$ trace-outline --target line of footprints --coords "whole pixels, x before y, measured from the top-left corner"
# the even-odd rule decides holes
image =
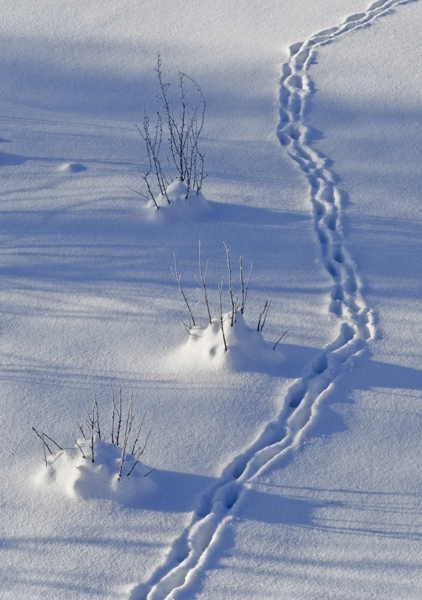
[[[309,131],[304,122],[304,110],[306,99],[312,92],[312,83],[307,72],[312,61],[315,49],[334,40],[341,35],[352,29],[366,25],[379,16],[392,10],[397,5],[407,1],[379,0],[370,6],[367,12],[350,15],[341,25],[317,33],[305,42],[294,44],[290,47],[290,61],[283,66],[280,94],[280,120],[278,130],[278,137],[292,159],[296,161],[307,177],[310,185],[310,198],[313,203],[315,227],[321,247],[322,259],[328,272],[334,281],[329,310],[352,325],[362,339],[367,340],[375,337],[375,329],[372,315],[365,303],[360,292],[360,284],[353,261],[343,245],[340,218],[342,195],[335,182],[335,175],[326,167],[327,161],[308,145],[307,140]]]

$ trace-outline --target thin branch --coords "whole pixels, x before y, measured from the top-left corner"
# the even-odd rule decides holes
[[[42,435],[47,438],[61,450],[63,451],[63,448],[49,436],[47,434],[43,433]]]
[[[45,435],[44,433],[40,434],[35,428],[36,427],[32,427],[32,429],[41,440],[43,444],[44,447],[48,450],[51,455],[53,455],[53,453],[46,442],[45,443],[44,436]],[[45,448],[44,451],[45,453]]]
[[[170,269],[174,278],[178,283],[180,292],[183,298],[186,305],[189,319],[189,325],[191,329],[196,326],[195,318],[191,309],[189,303],[185,294],[183,288],[181,281],[181,277],[178,270],[176,255],[177,254],[173,253],[174,259],[174,268]]]
[[[126,188],[139,195],[147,200],[152,199],[157,209],[161,208],[157,204],[155,200],[155,197],[151,194],[148,196],[137,190],[127,185],[125,185]],[[142,177],[145,181],[145,175],[142,175]]]
[[[133,414],[132,410],[133,400],[133,395],[131,395],[129,403],[128,408],[125,425],[125,429],[121,455],[119,471],[118,476],[118,481],[120,481],[122,473],[123,467],[126,457],[126,450],[133,422]]]
[[[280,341],[283,339],[286,334],[287,334],[288,330],[286,330],[280,337],[277,341],[273,347],[273,350],[275,350]]]
[[[152,430],[150,429],[147,435],[143,446],[142,449],[138,449],[136,456],[137,456],[137,459],[144,453]]]
[[[75,436],[72,433],[72,436],[75,442],[77,447],[78,447],[81,452],[84,459],[86,459],[86,456],[82,448],[78,442]]]
[[[170,84],[164,82],[163,77],[161,55],[157,54],[157,65],[155,69],[159,90],[156,96],[157,114],[156,135],[154,139],[150,134],[148,117],[144,115],[144,125],[141,134],[146,144],[150,165],[146,178],[153,169],[162,181],[158,182],[160,189],[165,176],[160,155],[160,151],[163,133],[163,120],[167,129],[167,139],[170,156],[179,178],[186,185],[186,199],[191,189],[196,189],[198,194],[202,185],[204,156],[198,151],[198,143],[204,124],[206,105],[202,90],[195,80],[184,73],[179,71],[178,96],[178,114],[175,113],[169,92]]]
[[[138,450],[135,457],[135,461],[131,468],[127,474],[127,478],[131,474],[136,465],[137,464],[138,464],[140,456],[144,453],[146,447],[151,431],[152,430],[150,430],[146,438],[143,448]]]
[[[146,416],[146,412],[143,417],[139,428],[135,439],[133,443],[132,448],[130,453],[134,455],[137,449],[137,445],[140,435],[143,425]]]
[[[117,424],[116,439],[115,445],[119,447],[119,441],[121,428],[122,418],[122,392],[120,388],[119,390],[119,408],[118,410],[116,406],[116,412],[118,420]]]
[[[258,322],[257,329],[258,332],[262,332],[263,329],[265,324],[270,304],[271,301],[267,300],[264,305],[264,307],[261,312],[259,318]]]
[[[111,442],[114,446],[114,439],[115,419],[115,414],[116,410],[115,403],[114,391],[111,383],[110,382],[110,386],[112,405],[111,426]]]
[[[91,458],[91,462],[94,463],[95,461],[95,452],[94,448],[95,432],[96,421],[95,412],[95,400],[92,409],[92,414],[86,410],[87,417],[85,421],[90,433],[90,440]]]
[[[243,272],[243,266],[242,259],[241,256],[239,260],[240,266],[240,273],[241,295],[241,299],[240,308],[241,314],[244,314],[244,311],[246,303],[248,291],[248,289],[250,281],[252,269],[252,264],[251,262],[248,278],[246,284],[244,283]]]
[[[99,439],[102,440],[101,432],[100,427],[99,412],[98,403],[94,392],[94,405],[93,410],[95,414],[95,421],[97,434]]]
[[[231,268],[230,255],[228,246],[224,243],[225,248],[226,250],[227,264],[229,279],[229,292],[231,304],[230,324],[231,324],[232,328],[236,319],[236,314],[239,306],[233,286],[232,279],[232,272]]]
[[[211,326],[212,322],[212,318],[210,309],[209,305],[207,289],[206,284],[208,269],[208,260],[205,267],[205,273],[202,266],[201,247],[201,242],[199,239],[199,279],[197,279],[198,283],[201,285],[203,302],[207,312],[209,323]]]
[[[224,318],[222,304],[223,278],[220,285],[219,283],[218,289],[219,299],[219,314],[217,318],[218,322],[220,323],[220,327],[222,334],[223,341],[224,347],[225,352],[228,348],[225,334],[224,329]]]

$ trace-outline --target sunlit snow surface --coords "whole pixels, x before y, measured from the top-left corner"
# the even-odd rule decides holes
[[[0,595],[8,599],[167,598],[390,598],[421,598],[420,357],[420,133],[420,2],[296,2],[258,4],[252,0],[230,8],[223,2],[110,3],[71,4],[45,0],[35,7],[26,2],[4,8],[1,22],[2,76],[0,141],[2,278],[0,294],[2,457]],[[178,68],[195,77],[208,100],[203,142],[207,174],[199,203],[182,200],[157,211],[137,195],[146,158],[136,126],[154,106],[156,53],[160,51],[166,76],[176,83]],[[152,431],[143,462],[155,471],[117,498],[112,476],[90,472],[74,448],[72,433],[95,393],[104,414],[110,409],[109,384],[134,397],[134,407]],[[229,246],[233,265],[253,263],[247,307],[233,348],[222,352],[220,332],[210,329],[197,292],[199,239],[204,263],[208,261],[208,286],[213,313],[218,311],[218,286],[227,276],[225,245]],[[185,332],[185,306],[171,272],[175,253],[185,290],[200,320],[197,340]],[[50,435],[68,450],[45,469],[41,441],[31,431],[32,425]],[[261,339],[256,332],[257,318],[266,300],[272,301]]]

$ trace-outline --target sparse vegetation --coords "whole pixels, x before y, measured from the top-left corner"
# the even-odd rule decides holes
[[[224,242],[226,257],[228,283],[226,290],[228,299],[230,303],[230,310],[225,313],[223,309],[224,285],[224,276],[221,280],[217,287],[218,291],[218,306],[215,317],[212,316],[212,312],[210,308],[209,296],[207,284],[208,268],[208,261],[203,266],[201,250],[201,242],[199,242],[199,275],[195,277],[199,287],[201,303],[204,308],[210,326],[214,319],[218,321],[221,330],[225,352],[228,350],[226,335],[224,327],[224,323],[229,323],[230,327],[234,326],[236,322],[236,317],[239,312],[243,315],[245,310],[252,269],[251,263],[247,279],[244,278],[243,262],[241,256],[239,260],[239,295],[234,287],[230,251],[228,247]],[[174,265],[171,270],[173,276],[177,282],[186,308],[187,320],[182,321],[187,332],[191,335],[198,326],[199,319],[194,316],[194,312],[183,287],[182,281],[177,262],[176,256],[174,253]],[[270,305],[270,300],[267,300],[258,318],[257,331],[261,333],[265,325]],[[275,345],[274,350],[284,335],[284,333]]]
[[[197,195],[201,189],[204,176],[204,157],[199,148],[199,140],[204,124],[206,104],[201,88],[194,79],[183,72],[179,72],[179,81],[177,91],[177,100],[173,101],[169,83],[164,82],[161,58],[158,54],[156,73],[158,84],[158,91],[155,96],[156,104],[155,124],[145,112],[142,127],[136,126],[144,142],[147,153],[148,165],[142,174],[145,187],[143,191],[138,193],[148,200],[152,201],[156,208],[160,209],[159,196],[163,197],[170,205],[170,200],[167,189],[172,180],[176,177],[186,186],[186,199],[192,189]]]
[[[117,398],[110,384],[111,400],[111,417],[109,423],[109,436],[106,435],[100,424],[100,414],[98,402],[95,396],[92,408],[87,410],[83,421],[76,423],[78,431],[82,437],[78,438],[72,434],[73,439],[83,458],[93,463],[98,462],[96,449],[99,443],[106,443],[121,449],[120,456],[117,467],[117,481],[121,479],[124,473],[128,478],[135,468],[146,448],[151,431],[150,429],[146,436],[141,438],[145,419],[145,414],[135,428],[135,417],[133,411],[133,396],[132,394],[125,410],[121,389],[117,394]],[[48,456],[53,456],[66,450],[46,434],[31,427],[38,437],[42,441],[45,466],[49,465]],[[55,452],[51,449],[52,443],[59,449]],[[149,475],[153,469],[143,476]]]

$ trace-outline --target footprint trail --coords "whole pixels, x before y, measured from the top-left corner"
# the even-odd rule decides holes
[[[207,554],[218,543],[220,531],[231,518],[233,509],[245,493],[248,483],[275,459],[291,451],[300,444],[320,400],[341,372],[342,365],[365,348],[369,340],[376,337],[374,318],[361,293],[361,284],[353,260],[345,247],[340,223],[342,208],[342,195],[336,184],[336,178],[329,168],[327,159],[316,152],[307,142],[309,131],[304,118],[304,108],[308,97],[312,92],[312,83],[308,73],[316,49],[357,28],[362,27],[394,8],[412,0],[378,0],[370,6],[366,12],[350,15],[339,25],[315,34],[306,41],[291,46],[289,62],[284,65],[280,88],[280,119],[277,133],[280,141],[292,159],[298,163],[309,182],[309,197],[312,204],[315,228],[321,251],[322,260],[332,280],[329,310],[339,318],[340,328],[337,339],[323,350],[320,356],[308,365],[303,375],[290,386],[278,418],[268,423],[253,444],[228,463],[217,481],[200,496],[190,522],[181,535],[172,544],[163,562],[146,583],[134,585],[128,600],[162,600],[175,597],[188,589],[195,573],[206,567]]]
[[[279,140],[293,160],[298,163],[309,181],[309,194],[313,207],[315,228],[321,248],[322,260],[333,281],[329,310],[339,317],[356,331],[356,335],[365,341],[376,336],[373,317],[360,292],[361,286],[354,263],[344,246],[340,223],[342,198],[341,192],[336,185],[336,178],[329,168],[327,159],[316,152],[308,143],[309,131],[304,118],[304,109],[307,97],[312,93],[312,83],[308,73],[316,49],[330,42],[352,30],[367,25],[379,16],[387,14],[395,7],[401,4],[405,4],[410,0],[379,0],[370,6],[365,13],[359,13],[349,16],[340,25],[315,34],[305,42],[293,44],[290,48],[290,60],[284,66],[281,81],[280,102],[281,106],[278,133]]]

